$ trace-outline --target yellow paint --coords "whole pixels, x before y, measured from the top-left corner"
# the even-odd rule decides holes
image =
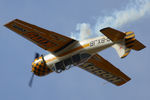
[[[131,48],[130,50],[129,48],[124,51],[127,52],[131,50]]]
[[[89,44],[89,43],[82,46],[80,46],[71,50],[64,53],[58,56],[59,57],[65,56],[69,54],[74,52],[83,48],[89,47],[91,45]],[[56,57],[54,57],[51,59],[46,60],[46,64],[47,63],[52,61],[58,58]]]
[[[52,58],[44,61],[47,63],[52,61],[56,59],[56,57],[54,57]]]
[[[127,32],[124,34],[128,35],[133,33],[135,32],[129,31],[131,32]]]
[[[58,56],[60,57],[64,56],[76,51],[81,49],[84,48],[89,47],[90,46],[89,42],[88,44],[86,44],[82,46],[80,46],[71,50],[60,55]]]
[[[126,43],[137,40],[134,38],[131,39],[124,42],[126,42]]]
[[[133,35],[126,36],[126,39],[135,37],[135,34],[131,34]]]
[[[122,57],[122,58],[127,56],[129,53],[125,53]]]

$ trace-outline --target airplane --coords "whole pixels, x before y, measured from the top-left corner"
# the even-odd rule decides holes
[[[60,73],[71,68],[73,66],[77,66],[82,69],[87,71],[107,81],[117,86],[120,86],[132,79],[122,72],[117,68],[97,53],[99,52],[106,49],[110,47],[114,48],[118,54],[120,58],[124,58],[129,54],[131,50],[134,50],[139,51],[145,48],[147,46],[145,46],[135,38],[135,34],[131,31],[127,32],[122,32],[117,30],[110,27],[107,27],[100,30],[100,32],[104,34],[104,36],[102,36],[94,38],[81,41],[76,40],[71,38],[57,33],[52,31],[50,31],[28,23],[18,19],[14,19],[6,24],[4,26],[24,37],[50,53],[46,55],[41,55],[37,53],[36,52],[35,59],[32,63],[32,70],[33,74],[29,83],[29,85],[31,88],[34,75],[39,76],[44,76],[49,74],[53,72]]]

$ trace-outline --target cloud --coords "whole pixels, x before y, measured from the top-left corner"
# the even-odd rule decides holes
[[[77,30],[81,32],[78,33],[73,33],[73,35],[76,39],[81,40],[87,39],[88,38],[93,34],[97,36],[102,35],[99,32],[100,29],[107,27],[119,28],[131,22],[133,22],[142,18],[147,15],[150,15],[150,0],[131,0],[125,7],[125,9],[121,10],[116,10],[111,13],[110,16],[102,16],[98,17],[97,21],[94,28],[92,29],[90,28],[90,24],[88,23],[83,23],[77,24]],[[93,32],[92,34],[90,33]]]
[[[85,38],[89,38],[87,37],[91,35],[91,31],[90,24],[84,23],[80,24],[78,24],[76,30],[80,30],[80,32],[79,36],[80,40],[84,40]]]
[[[81,24],[77,24],[76,27],[76,31],[79,31],[79,33],[76,32],[76,35],[75,33],[71,33],[71,37],[74,39],[83,40],[87,38],[89,38],[90,34],[91,36],[91,31],[90,24],[86,23],[79,23]]]

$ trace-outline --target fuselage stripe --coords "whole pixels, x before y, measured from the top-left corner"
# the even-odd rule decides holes
[[[72,40],[60,48],[53,52],[56,53],[62,50],[74,42],[76,41],[74,40]]]
[[[88,44],[86,44],[82,46],[80,46],[71,50],[64,53],[58,56],[61,57],[67,55],[74,52],[75,51],[79,50],[83,48],[85,48],[89,46],[90,46],[89,42]],[[56,59],[56,57],[53,57],[53,58],[46,60],[46,64],[47,63]]]

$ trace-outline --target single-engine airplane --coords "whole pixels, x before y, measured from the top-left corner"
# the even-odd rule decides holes
[[[51,53],[47,55],[41,55],[41,56],[37,53],[36,52],[35,59],[32,63],[32,70],[33,74],[30,81],[29,85],[31,86],[32,84],[33,76],[35,75],[40,76],[44,76],[53,72],[60,73],[65,70],[68,70],[73,64],[73,66],[77,66],[101,78],[105,79],[105,80],[114,84],[117,86],[120,86],[124,84],[130,80],[130,78],[98,54],[97,53],[101,51],[110,47],[114,48],[118,54],[120,58],[124,58],[125,57],[129,54],[131,50],[135,50],[137,51],[141,50],[146,47],[145,46],[137,40],[136,41],[134,32],[122,32],[115,29],[109,27],[101,29],[100,32],[104,34],[104,36],[94,38],[82,41],[78,41],[74,39],[62,35],[39,27],[20,20],[16,19],[4,25],[6,26],[6,27],[22,36],[27,39],[31,41],[40,47]]]

